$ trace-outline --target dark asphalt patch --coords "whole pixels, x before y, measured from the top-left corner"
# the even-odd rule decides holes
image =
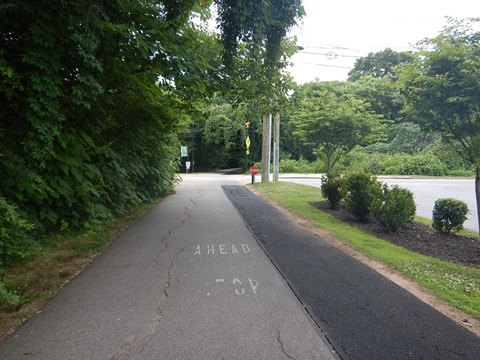
[[[429,360],[480,359],[480,338],[422,302],[406,291],[356,260],[338,250],[315,235],[300,227],[275,208],[264,201],[243,186],[223,186],[223,190],[234,205],[259,242],[342,358],[346,360],[399,360],[416,359]]]

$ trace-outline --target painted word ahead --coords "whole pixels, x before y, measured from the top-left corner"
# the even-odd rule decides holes
[[[195,256],[200,255],[230,255],[228,254],[235,255],[246,254],[250,253],[250,247],[246,244],[234,245],[220,244],[216,245],[212,244],[213,245],[197,245],[196,249],[194,253]]]

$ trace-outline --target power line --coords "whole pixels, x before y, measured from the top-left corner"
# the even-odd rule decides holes
[[[330,67],[337,68],[350,69],[350,70],[354,68],[352,67],[341,66],[335,65],[326,64],[312,63],[299,62],[296,64],[312,65],[319,66]]]
[[[391,59],[386,57],[372,56],[368,56],[348,55],[338,54],[334,52],[321,53],[304,51],[300,51],[297,54],[317,55],[324,56],[329,60],[332,60],[338,57],[353,58],[357,58],[357,59],[361,58],[365,58],[367,57],[371,59],[382,60],[389,60]]]
[[[364,56],[354,55],[344,55],[338,54],[334,52],[320,53],[304,51],[301,51],[298,53],[302,54],[317,55],[321,55],[325,56],[329,59],[333,59],[337,57],[341,57],[360,58]]]

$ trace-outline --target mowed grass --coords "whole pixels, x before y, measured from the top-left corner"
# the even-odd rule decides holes
[[[63,286],[92,262],[95,256],[103,252],[114,239],[128,227],[146,213],[156,202],[152,202],[140,206],[129,214],[114,220],[110,223],[93,228],[81,234],[59,235],[51,236],[43,241],[32,253],[29,257],[9,265],[4,271],[4,275],[0,286],[14,296],[16,301],[12,303],[0,302],[0,339],[9,334],[13,329],[38,311],[45,302],[56,294]]]
[[[348,225],[332,216],[313,207],[310,203],[323,200],[320,189],[308,186],[281,182],[266,184],[256,184],[254,189],[264,196],[276,202],[284,208],[302,218],[310,221],[317,226],[328,231],[336,237],[348,243],[358,250],[386,264],[408,278],[416,281],[428,289],[439,298],[475,317],[480,320],[480,268],[464,266],[444,261],[412,252],[383,240],[370,235]]]

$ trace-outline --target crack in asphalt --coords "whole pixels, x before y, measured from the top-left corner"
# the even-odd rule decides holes
[[[277,329],[277,341],[280,345],[281,350],[287,358],[294,360],[296,360],[297,359],[291,356],[291,355],[286,352],[284,343],[282,342],[281,337],[281,330],[279,329]]]
[[[135,353],[138,355],[142,354],[143,352],[152,340],[160,328],[163,308],[169,296],[168,289],[170,289],[173,275],[173,270],[175,263],[178,258],[180,254],[186,250],[185,248],[180,248],[170,260],[169,268],[167,272],[167,280],[164,282],[162,291],[164,295],[159,299],[156,311],[156,315],[152,323],[152,325],[148,333],[142,340],[143,344],[139,350]]]
[[[111,357],[110,356],[109,360],[120,360],[125,357],[125,356],[129,351],[132,345],[136,338],[137,337],[133,335],[129,335],[123,343],[119,350]]]
[[[156,311],[156,315],[153,321],[149,331],[146,336],[142,339],[141,343],[143,343],[140,348],[136,353],[136,355],[141,355],[152,340],[160,328],[163,308],[169,296],[169,292],[168,291],[171,287],[173,275],[173,270],[176,261],[181,253],[187,249],[181,247],[169,260],[169,265],[167,271],[167,278],[162,287],[163,296],[159,299]],[[181,222],[172,228],[168,230],[167,234],[162,238],[163,248],[157,253],[155,262],[157,267],[159,263],[160,257],[163,252],[168,249],[168,241],[175,232],[177,230],[185,224],[192,216],[188,207],[185,207],[184,212],[184,216]]]
[[[168,290],[171,288],[173,273],[173,269],[176,261],[181,253],[187,249],[181,247],[169,260],[169,264],[167,272],[167,280],[162,285],[162,291],[163,295],[157,303],[156,314],[152,321],[148,333],[139,341],[138,350],[134,353],[138,355],[142,354],[154,337],[160,328],[163,308],[169,296]],[[161,248],[157,253],[155,259],[154,268],[157,269],[161,268],[160,261],[161,255],[168,250],[169,244],[169,240],[177,230],[186,224],[186,223],[192,216],[189,208],[185,206],[182,221],[171,228],[167,232],[161,239]],[[131,353],[131,348],[136,337],[131,338],[129,337],[122,345],[120,348],[109,360],[119,360],[128,358],[131,356],[127,356]],[[197,206],[192,199],[188,199],[196,206]]]
[[[170,289],[171,285],[172,277],[172,273],[174,266],[175,263],[181,253],[187,249],[183,248],[180,248],[176,253],[170,260],[169,269],[168,267],[167,276],[167,280],[164,282],[163,287],[163,294],[164,292],[166,298],[170,297],[169,296],[168,290]]]
[[[169,240],[176,231],[180,228],[185,225],[186,221],[191,218],[191,214],[189,208],[185,207],[184,213],[184,217],[181,222],[177,224],[168,230],[166,234],[161,238],[160,242],[162,246],[158,252],[157,252],[154,263],[154,269],[158,269],[162,267],[160,263],[160,258],[163,253],[168,250],[169,243],[168,239]]]

